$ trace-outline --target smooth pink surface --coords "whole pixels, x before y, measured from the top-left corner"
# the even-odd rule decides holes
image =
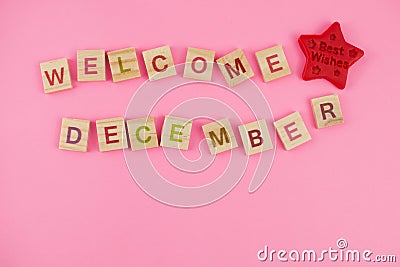
[[[324,249],[335,244],[338,238],[345,237],[352,249],[370,249],[378,254],[396,254],[400,258],[399,175],[398,152],[400,148],[397,136],[400,130],[397,118],[400,93],[398,82],[400,5],[398,1],[369,1],[241,1],[142,1],[70,1],[1,2],[0,84],[3,94],[0,110],[1,117],[0,206],[0,266],[97,266],[282,266],[279,262],[259,262],[255,253],[266,245],[278,249]],[[131,178],[125,164],[122,151],[98,153],[94,122],[91,126],[88,154],[58,150],[61,117],[72,117],[93,120],[123,115],[132,95],[147,77],[141,54],[139,58],[142,78],[114,84],[108,67],[106,82],[76,82],[76,49],[104,49],[108,51],[133,46],[140,52],[166,44],[170,45],[176,63],[184,62],[187,47],[191,46],[215,50],[217,58],[236,48],[243,48],[256,75],[253,79],[267,98],[277,119],[295,111],[301,113],[312,136],[312,141],[292,151],[285,151],[279,141],[274,166],[265,184],[254,195],[246,193],[251,174],[247,172],[237,187],[223,199],[211,205],[193,209],[174,208],[160,203],[144,194]],[[364,50],[367,54],[350,69],[346,90],[340,91],[325,80],[304,82],[300,78],[305,60],[297,42],[299,34],[321,34],[334,21],[340,21],[346,40]],[[270,83],[264,83],[253,52],[282,43],[293,74]],[[45,96],[38,63],[62,57],[69,59],[74,89]],[[333,93],[339,94],[345,119],[344,125],[319,130],[315,129],[309,99]],[[344,266],[357,264],[333,263],[326,261],[326,265]],[[201,133],[196,132],[193,140],[198,140]],[[307,267],[313,263],[297,263]]]

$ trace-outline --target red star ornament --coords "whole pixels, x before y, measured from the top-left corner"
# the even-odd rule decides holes
[[[327,30],[320,35],[301,35],[298,40],[301,48],[306,58],[306,63],[303,71],[302,78],[305,80],[310,80],[322,78],[326,79],[340,89],[344,89],[346,84],[347,76],[349,67],[350,67],[364,55],[364,51],[346,42],[341,31],[340,23],[334,22]]]

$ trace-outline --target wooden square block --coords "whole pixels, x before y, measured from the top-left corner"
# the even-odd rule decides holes
[[[160,145],[164,147],[177,148],[183,150],[187,150],[189,146],[190,137],[192,125],[192,120],[185,118],[176,117],[170,116],[165,116],[164,124],[163,125],[161,137],[161,141]]]
[[[136,78],[141,76],[136,52],[136,48],[124,48],[126,49],[117,50],[109,52],[107,54],[112,75],[113,82],[118,82],[122,81]]]
[[[59,144],[59,149],[76,151],[85,152],[87,151],[88,138],[90,125],[90,121],[88,120],[75,119],[67,118],[63,118],[62,121]]]
[[[176,71],[171,51],[169,45],[160,47],[145,51],[142,52],[149,79],[151,81],[152,81],[172,76],[177,74]]]
[[[201,49],[195,48],[188,48],[187,52],[185,68],[184,69],[184,78],[190,78],[198,80],[211,81],[215,54],[215,51]]]
[[[344,119],[342,113],[339,99],[338,95],[335,94],[312,99],[311,102],[315,120],[317,128],[323,128],[340,124],[344,124]]]
[[[69,69],[68,60],[64,58],[59,59],[41,63],[40,64],[42,79],[45,93],[51,93],[67,89],[73,88],[71,81],[70,73]]]
[[[158,147],[158,141],[154,119],[153,117],[148,117],[146,118],[134,119],[126,121],[127,125],[129,134],[129,138],[131,146],[131,150],[133,151]]]
[[[283,49],[281,45],[279,45],[263,50],[256,52],[257,60],[263,76],[265,83],[291,74],[290,68],[285,56]]]
[[[238,49],[216,60],[221,71],[227,82],[229,87],[233,87],[238,84],[254,76],[254,73],[245,55],[241,49]]]
[[[77,50],[77,63],[78,81],[106,81],[105,56],[105,50]]]
[[[228,119],[221,119],[223,120],[216,121],[202,126],[203,131],[210,149],[210,153],[214,155],[238,147],[237,142],[230,123]]]
[[[295,112],[275,122],[274,123],[275,127],[282,142],[286,150],[290,150],[302,144],[311,140],[311,137],[305,125],[299,112]]]
[[[115,150],[123,149],[128,147],[127,144],[127,139],[125,127],[125,122],[123,117],[119,117],[117,118],[113,118],[101,120],[96,120],[96,126],[98,138],[99,148],[100,152]]]
[[[245,150],[247,155],[252,155],[264,151],[268,150],[273,149],[273,145],[270,137],[267,125],[265,120],[259,120],[243,125],[239,125],[239,130]]]

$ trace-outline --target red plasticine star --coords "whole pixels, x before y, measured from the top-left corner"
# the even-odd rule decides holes
[[[340,89],[344,89],[346,84],[347,76],[349,67],[350,67],[364,55],[364,51],[346,42],[341,31],[340,25],[338,22],[334,22],[327,30],[320,35],[301,35],[298,40],[301,48],[306,58],[306,63],[303,71],[302,78],[305,80],[309,80],[323,78],[329,81]]]

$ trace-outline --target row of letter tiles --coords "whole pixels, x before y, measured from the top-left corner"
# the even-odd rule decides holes
[[[93,81],[106,81],[106,54],[105,50],[77,50],[77,79],[80,82]],[[238,49],[216,60],[221,71],[229,87],[233,87],[254,76],[254,73],[242,49]],[[134,47],[112,51],[107,53],[113,81],[118,82],[141,77],[136,50]],[[144,51],[142,53],[148,76],[150,81],[154,81],[176,75],[176,71],[171,51],[169,46],[164,46]],[[63,58],[41,63],[40,65],[44,90],[45,93],[51,93],[72,88],[71,78],[67,58]],[[267,82],[289,75],[291,72],[283,50],[282,46],[278,45],[255,53],[264,81]],[[215,51],[189,47],[187,51],[186,61],[183,76],[187,78],[205,81],[211,81],[215,55]]]
[[[125,121],[123,117],[95,121],[96,125],[99,148],[100,152],[123,149],[128,147],[128,135],[130,142],[130,146],[133,151],[158,147],[159,142],[153,117],[134,119]],[[309,132],[299,112],[295,112],[274,122],[275,128],[286,150],[290,150],[311,140]],[[90,120],[86,120],[63,118],[61,127],[59,149],[87,152]],[[188,150],[192,124],[192,119],[169,116],[165,116],[164,123],[162,129],[160,146]],[[225,118],[202,126],[210,151],[213,155],[236,148],[238,145],[229,119]],[[272,143],[267,125],[265,120],[259,120],[238,126],[246,154],[250,155],[273,149]],[[316,127],[319,129],[344,123],[343,117],[338,95],[335,94],[312,99],[311,101]]]

